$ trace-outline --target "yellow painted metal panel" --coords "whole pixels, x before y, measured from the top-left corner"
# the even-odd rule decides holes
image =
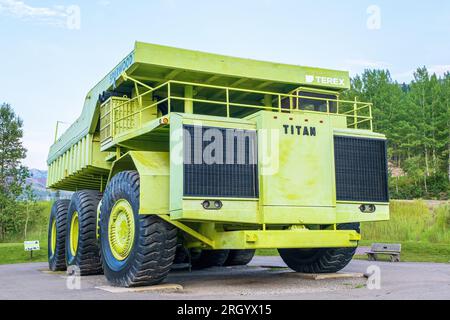
[[[182,210],[172,211],[170,217],[175,220],[193,221],[191,222],[200,221],[209,221],[229,223],[260,224],[263,223],[259,220],[258,211],[258,201],[232,200],[224,199],[222,200],[223,206],[221,210],[205,210],[202,205],[202,204],[205,199],[188,200],[184,200],[182,204]]]
[[[390,217],[390,213],[389,204],[376,204],[376,211],[373,213],[362,213],[359,208],[362,203],[338,203],[336,209],[336,218],[339,223],[346,223],[358,221],[359,222],[387,221]],[[372,204],[371,202],[366,204]]]
[[[235,129],[248,130],[256,129],[256,125],[255,125],[254,121],[245,120],[241,119],[229,118],[195,115],[185,114],[180,114],[183,118],[183,124],[190,125],[200,125],[214,127]]]
[[[336,224],[336,211],[334,207],[312,207],[290,206],[263,206],[261,209],[265,224],[283,225],[286,224]]]
[[[92,163],[93,159],[92,144],[93,135],[89,135],[87,141],[87,147],[88,163]]]
[[[63,156],[61,156],[58,160],[59,164],[58,162],[58,178],[56,180],[58,181],[64,178],[63,165]]]
[[[330,119],[332,123],[332,127],[335,128],[346,129],[348,126],[347,121],[347,117],[343,115],[335,115],[331,117],[330,118]]]
[[[87,165],[88,165],[89,161],[88,156],[89,152],[89,148],[88,141],[87,137],[84,137],[83,140],[84,147],[83,150],[83,167]]]
[[[269,174],[262,173],[261,180],[261,192],[262,206],[288,206],[327,207],[335,205],[333,153],[333,137],[330,117],[326,115],[308,114],[303,115],[281,114],[275,117],[273,113],[261,112],[257,118],[258,128],[265,130],[274,130],[279,132],[279,148],[278,157],[274,159],[279,161],[278,166]],[[267,147],[263,149],[264,139],[259,139],[260,153],[260,163],[266,163],[267,159],[262,158],[266,154],[261,150],[267,150]]]
[[[74,160],[73,158],[74,173],[78,171],[80,169],[79,162],[79,142],[74,145]]]
[[[111,165],[105,161],[105,154],[100,152],[99,141],[94,142],[94,135],[88,135],[75,144],[70,148],[60,157],[59,157],[49,165],[49,175],[47,187],[72,191],[78,190],[78,185],[83,186],[89,189],[100,189],[103,175],[105,181]]]
[[[78,143],[78,157],[77,166],[78,168],[82,168],[83,166],[82,156],[83,152],[82,147],[82,141],[81,141],[79,142]]]
[[[68,160],[68,165],[67,172],[68,170],[68,175],[71,175],[73,171],[73,150],[74,152],[73,146],[68,150],[67,154]]]
[[[368,130],[361,130],[342,128],[337,128],[333,130],[334,135],[341,136],[360,137],[367,138],[371,138],[386,139],[386,136],[382,134],[373,132]]]
[[[67,177],[67,153],[68,152],[64,153],[63,158],[63,165],[62,169],[63,173],[62,176],[63,178]]]
[[[171,160],[170,169],[170,211],[175,214],[171,217],[176,217],[175,212],[177,211],[182,214],[182,210],[183,204],[182,205],[183,195],[183,183],[181,183],[184,171],[183,161],[179,160],[183,158],[183,152],[180,148],[183,144],[183,134],[182,130],[183,122],[183,118],[181,114],[172,114],[170,121],[171,122],[170,133],[171,137],[170,142],[170,153],[171,157],[175,157],[175,159]]]
[[[56,162],[53,162],[52,167],[52,172],[51,181],[50,179],[51,183],[52,184],[47,184],[47,187],[51,185],[55,182],[55,178],[57,175],[58,165],[58,161],[54,161]]]

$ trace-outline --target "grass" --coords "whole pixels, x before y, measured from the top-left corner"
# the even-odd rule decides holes
[[[37,216],[33,219],[34,221],[30,224],[26,239],[24,239],[24,234],[20,233],[10,236],[6,239],[1,242],[5,243],[23,243],[23,241],[30,241],[39,240],[43,243],[46,243],[47,239],[48,227],[48,223],[49,215],[51,210],[52,202],[43,201],[39,203],[39,211]]]
[[[258,249],[256,253],[257,256],[277,256],[279,255],[277,249]]]
[[[373,242],[384,243],[402,243],[402,261],[411,262],[427,262],[450,263],[450,206],[441,206],[430,210],[426,203],[422,201],[409,202],[397,201],[391,203],[391,220],[386,222],[363,223],[361,227],[363,240],[360,245],[363,246],[371,246]],[[367,256],[359,256],[358,259],[367,259]]]
[[[402,251],[401,258],[402,262],[423,262],[446,263],[450,263],[450,245],[443,243],[415,242],[402,242]],[[372,242],[367,240],[361,242],[360,246],[371,246]],[[354,258],[362,260],[367,260],[367,255],[358,255]],[[380,256],[380,260],[385,261],[389,261],[389,256]],[[380,241],[383,243],[389,243],[389,241]]]
[[[47,262],[47,243],[41,243],[41,251],[37,251],[33,252],[33,260],[30,259],[30,253],[24,251],[24,247],[23,243],[6,243],[0,244],[0,265],[5,264],[25,263],[36,262]]]
[[[409,202],[395,201],[391,203],[391,221],[370,223],[363,223],[361,227],[363,239],[369,239],[375,242],[412,242],[416,241],[420,242],[441,243],[445,243],[450,244],[450,206],[441,206],[432,211],[427,207],[426,203],[421,201]]]
[[[39,202],[40,209],[39,216],[35,219],[36,223],[30,226],[30,229],[25,240],[22,234],[13,236],[7,239],[4,243],[0,243],[0,265],[20,263],[39,262],[47,262],[47,242],[48,222],[48,218],[51,208],[52,202]],[[33,259],[30,261],[30,253],[24,251],[23,241],[34,241],[35,239],[40,241],[41,250],[33,252]]]

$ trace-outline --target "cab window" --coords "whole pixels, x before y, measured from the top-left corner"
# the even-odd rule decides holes
[[[320,112],[327,112],[327,101],[329,101],[329,113],[337,113],[337,104],[335,100],[337,100],[337,96],[332,94],[316,93],[304,91],[298,91],[298,96],[301,98],[293,100],[299,100],[294,102],[294,105],[297,109],[297,104],[299,105],[298,109],[303,110],[313,111]]]

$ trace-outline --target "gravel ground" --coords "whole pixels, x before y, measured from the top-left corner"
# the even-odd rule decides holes
[[[228,268],[218,268],[194,272],[180,271],[172,272],[165,283],[184,286],[182,291],[110,293],[97,288],[108,285],[103,276],[82,277],[80,290],[68,290],[67,285],[67,278],[65,274],[53,274],[46,272],[47,264],[25,264],[0,266],[0,299],[77,299],[96,300],[101,299],[158,300],[165,299],[188,300],[257,299],[280,300],[334,299],[450,299],[450,264],[416,263],[398,263],[394,264],[380,262],[354,261],[343,271],[349,273],[366,273],[369,267],[376,265],[381,272],[381,290],[367,290],[367,279],[363,278],[317,280],[307,280],[290,271],[279,257],[256,257],[248,267]]]

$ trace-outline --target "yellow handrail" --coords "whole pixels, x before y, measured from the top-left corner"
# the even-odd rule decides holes
[[[171,80],[152,88],[146,87],[149,90],[132,98],[117,104],[111,104],[110,109],[106,113],[101,116],[101,131],[111,128],[111,136],[106,138],[111,138],[125,131],[141,128],[143,126],[142,119],[142,113],[145,111],[167,102],[168,113],[172,113],[172,101],[180,101],[224,106],[226,109],[226,115],[228,118],[232,116],[230,109],[233,107],[255,109],[256,110],[266,110],[279,113],[284,112],[296,113],[300,112],[305,113],[314,113],[340,115],[353,120],[348,126],[359,130],[361,124],[369,122],[368,128],[373,131],[372,103],[342,100],[338,99],[330,99],[275,92],[237,88],[205,84]],[[211,99],[205,98],[191,98],[174,95],[172,90],[175,85],[182,86],[188,86],[213,89],[223,91],[225,96],[225,101],[214,100],[217,95]],[[306,99],[310,101],[321,101],[326,103],[326,112],[307,110],[302,109],[300,103],[302,99]],[[168,96],[148,106],[142,106],[143,97],[159,91],[164,89],[163,94]],[[263,96],[265,105],[249,104],[242,101],[243,97],[250,94]],[[238,101],[232,101],[231,93],[240,93]],[[108,116],[111,121],[105,125],[103,123]],[[284,106],[283,103],[286,99],[289,104]],[[137,116],[139,117],[138,122],[132,119]],[[130,76],[126,78],[133,80]]]

